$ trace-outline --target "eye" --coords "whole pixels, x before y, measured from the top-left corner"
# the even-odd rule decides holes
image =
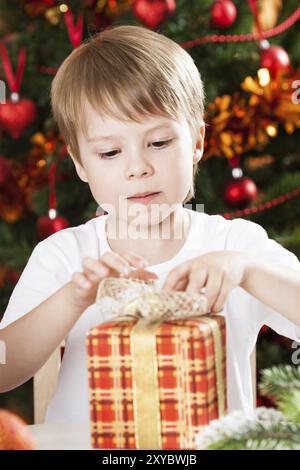
[[[152,145],[154,145],[158,144],[158,146],[153,148],[160,148],[165,146],[169,144],[174,140],[172,139],[168,139],[170,140],[159,141],[153,142]]]
[[[117,149],[112,151],[104,153],[97,153],[97,156],[101,159],[110,159],[114,158],[116,153],[118,153]]]
[[[120,152],[117,150],[113,150],[105,153],[97,153],[97,156],[101,159],[112,159]],[[152,145],[156,147],[153,148],[159,149],[164,147],[170,144],[174,139],[168,139],[170,140],[158,141],[152,142]]]

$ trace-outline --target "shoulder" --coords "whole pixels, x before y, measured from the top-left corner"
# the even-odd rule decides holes
[[[255,251],[264,247],[270,242],[272,243],[276,243],[274,240],[270,239],[265,229],[260,225],[254,222],[241,218],[236,218],[231,220],[219,215],[208,216],[206,224],[212,228],[215,236],[220,236],[224,241],[224,249],[231,250],[246,250]]]
[[[99,231],[100,217],[95,217],[80,225],[66,228],[56,232],[40,242],[37,246],[40,250],[45,249],[51,249],[60,251],[62,253],[74,254],[74,252],[81,252],[83,253],[90,248],[91,250],[98,245]]]
[[[241,218],[237,218],[232,220],[226,218],[220,215],[210,215],[206,213],[193,211],[196,220],[198,224],[202,224],[203,231],[205,232],[206,238],[215,239],[217,238],[223,241],[225,248],[234,244],[239,241],[241,235],[243,235],[243,241],[246,242],[254,237],[260,237],[267,238],[268,236],[265,230],[258,224]]]
[[[244,251],[258,254],[274,260],[285,260],[295,266],[299,270],[299,262],[296,256],[278,243],[275,239],[270,238],[266,230],[260,225],[254,222],[240,218],[230,220],[220,215],[209,215],[203,212],[195,213],[194,217],[202,227],[203,238],[205,246],[213,247],[213,249],[218,249]]]
[[[99,225],[102,223],[101,216],[100,216],[79,225],[60,230],[39,242],[35,247],[28,261],[27,269],[37,263],[38,265],[43,264],[51,269],[58,269],[64,268],[70,272],[81,268],[83,257],[88,256],[96,258],[100,257],[100,242],[99,237],[100,229]]]
[[[229,221],[229,227],[227,239],[227,244],[229,247],[234,246],[244,247],[253,246],[257,246],[258,247],[260,243],[264,243],[270,240],[266,231],[262,226],[254,222],[240,218],[237,218]]]
[[[271,263],[292,268],[298,271],[300,270],[300,262],[296,255],[283,246],[277,241],[269,236],[266,230],[260,225],[254,222],[239,218],[238,218],[231,221],[226,241],[226,250],[233,250],[242,251],[253,254]]]

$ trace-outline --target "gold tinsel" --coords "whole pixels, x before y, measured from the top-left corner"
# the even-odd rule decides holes
[[[260,155],[257,157],[251,156],[246,158],[243,163],[246,170],[251,170],[251,171],[255,170],[269,167],[274,164],[275,160],[274,156],[270,155]]]
[[[204,158],[215,156],[225,157],[229,159],[236,155],[240,155],[251,150],[262,150],[272,138],[276,137],[279,131],[279,125],[283,126],[286,132],[290,134],[300,127],[300,105],[292,101],[292,95],[295,91],[291,84],[300,78],[300,68],[288,76],[280,76],[277,81],[271,80],[264,87],[258,78],[246,77],[241,86],[242,90],[232,95],[217,96],[214,101],[208,105],[205,119],[208,124],[207,128],[205,145],[206,149]]]

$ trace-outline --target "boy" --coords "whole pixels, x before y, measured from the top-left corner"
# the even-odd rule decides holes
[[[127,276],[133,268],[147,268],[158,276],[160,287],[193,292],[205,288],[209,309],[226,317],[227,332],[228,410],[239,409],[249,412],[252,408],[252,390],[249,358],[262,325],[267,324],[279,333],[295,340],[300,340],[300,264],[297,257],[269,238],[263,228],[253,222],[237,219],[230,221],[220,216],[193,211],[182,206],[193,197],[193,178],[202,155],[204,134],[203,113],[204,94],[200,75],[191,57],[176,43],[160,34],[138,26],[118,26],[106,30],[85,42],[67,57],[53,80],[51,94],[53,111],[80,179],[88,184],[95,200],[107,211],[106,215],[95,218],[80,226],[66,229],[52,235],[36,246],[12,294],[1,324],[0,337],[7,347],[7,365],[1,366],[0,391],[7,391],[23,383],[35,374],[65,337],[66,347],[60,371],[58,388],[48,408],[46,422],[89,422],[88,381],[86,366],[85,337],[87,330],[110,318],[94,306],[98,282],[105,276]]]

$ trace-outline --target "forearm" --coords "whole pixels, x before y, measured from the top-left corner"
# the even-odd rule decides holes
[[[248,255],[248,267],[245,280],[241,285],[248,293],[252,295],[265,304],[286,317],[294,323],[300,326],[300,272],[286,267],[277,266],[255,257]]]
[[[82,313],[83,312],[72,304],[70,295],[71,283],[68,283],[31,311],[13,323],[0,330],[0,340],[5,346],[6,351],[5,364],[0,364],[0,392],[6,392],[22,384],[31,378],[43,365],[67,335]]]

